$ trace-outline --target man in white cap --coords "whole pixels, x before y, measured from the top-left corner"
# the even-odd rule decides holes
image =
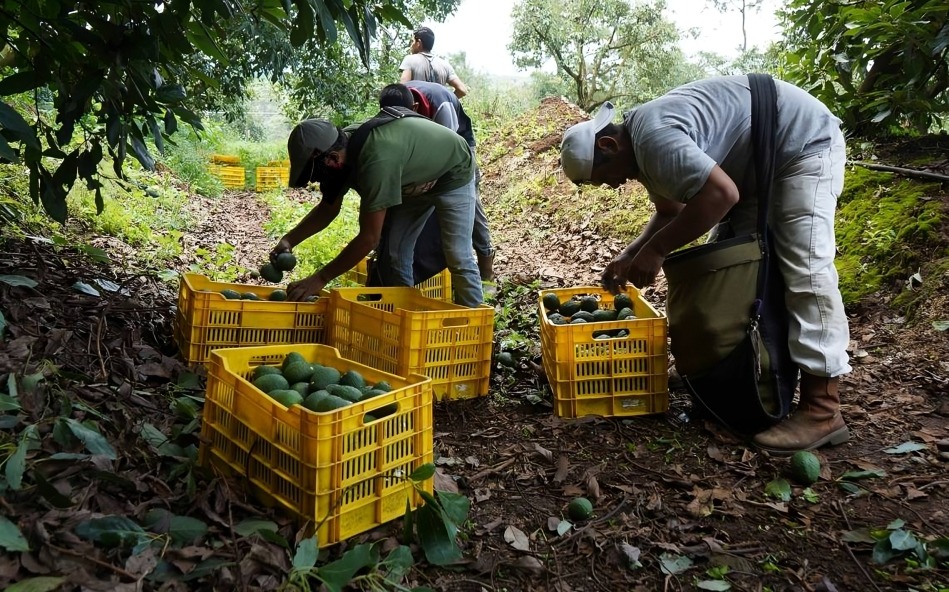
[[[303,219],[278,242],[271,256],[290,250],[304,240],[326,228],[339,214],[343,195],[352,187],[360,196],[359,233],[337,256],[314,274],[288,286],[288,299],[300,300],[319,293],[328,282],[357,265],[377,246],[386,217],[391,217],[390,250],[397,254],[390,263],[395,285],[410,286],[414,285],[413,266],[415,244],[432,207],[441,225],[442,246],[452,278],[455,302],[468,307],[478,307],[483,301],[482,285],[471,243],[476,198],[474,184],[475,163],[467,142],[456,133],[425,118],[405,116],[372,129],[355,158],[347,154],[350,134],[323,119],[307,119],[293,129],[288,140],[291,187],[303,187],[319,181],[322,199]]]
[[[561,162],[565,173],[574,183],[605,184],[615,188],[630,179],[638,180],[646,189],[656,210],[641,234],[606,267],[601,280],[606,290],[617,291],[628,281],[640,288],[654,283],[667,255],[713,230],[717,240],[755,232],[757,210],[751,134],[751,98],[747,76],[725,76],[688,83],[625,114],[622,125],[613,124],[614,106],[605,102],[593,120],[578,124],[565,131],[561,147]],[[822,103],[798,87],[776,80],[777,105],[774,172],[769,218],[774,253],[787,287],[785,297],[789,313],[789,345],[792,358],[801,370],[801,403],[787,419],[754,437],[754,444],[776,455],[845,442],[850,436],[839,410],[839,376],[851,370],[847,353],[849,331],[833,261],[835,253],[834,218],[837,199],[843,188],[845,147],[838,120]]]

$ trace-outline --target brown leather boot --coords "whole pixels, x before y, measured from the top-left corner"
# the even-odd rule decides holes
[[[764,450],[775,456],[789,456],[798,451],[815,449],[826,444],[837,445],[849,440],[849,431],[840,413],[839,405],[838,378],[819,377],[802,372],[801,376],[799,405],[791,415],[776,425],[754,436],[753,443],[757,448]]]
[[[494,281],[493,263],[494,259],[494,254],[486,255],[477,254],[477,263],[482,281]]]

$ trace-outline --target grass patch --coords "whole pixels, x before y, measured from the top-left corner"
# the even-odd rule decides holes
[[[944,222],[940,200],[928,198],[939,190],[938,184],[899,180],[894,174],[871,171],[858,166],[848,170],[844,190],[839,201],[839,210],[836,217],[836,240],[839,253],[836,264],[840,277],[840,290],[846,303],[856,302],[883,289],[889,290],[896,289],[926,261],[946,254],[946,245],[939,246],[939,231]]]

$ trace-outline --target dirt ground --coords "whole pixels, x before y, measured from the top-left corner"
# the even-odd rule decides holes
[[[496,335],[496,348],[514,352],[517,367],[494,364],[489,397],[435,404],[435,453],[439,486],[465,494],[473,504],[460,542],[465,559],[450,568],[422,565],[409,574],[408,583],[446,591],[727,590],[942,590],[949,587],[949,354],[949,332],[936,330],[932,321],[949,320],[947,296],[933,298],[912,324],[887,305],[888,295],[849,310],[854,371],[842,381],[843,413],[853,436],[848,444],[820,450],[822,478],[808,489],[792,484],[790,500],[767,495],[769,483],[787,476],[787,460],[768,457],[709,422],[692,418],[687,393],[673,388],[667,413],[640,417],[559,419],[552,413],[549,387],[538,373],[537,288],[589,285],[623,243],[583,221],[555,222],[552,206],[576,191],[565,179],[544,187],[545,198],[517,213],[500,209],[507,180],[555,169],[560,132],[584,116],[571,106],[551,98],[534,114],[538,137],[496,139],[510,144],[485,164],[482,191],[499,252],[497,309],[509,322]],[[0,241],[0,275],[24,275],[38,282],[35,288],[0,283],[0,306],[8,326],[0,350],[0,373],[35,378],[20,390],[21,411],[3,414],[3,430],[18,437],[27,423],[52,436],[30,451],[24,489],[4,491],[0,509],[30,540],[30,552],[0,554],[0,585],[31,576],[65,576],[67,590],[275,590],[289,567],[286,553],[271,542],[234,533],[234,525],[246,516],[269,516],[291,540],[296,528],[286,516],[262,506],[231,482],[169,472],[170,461],[141,443],[140,428],[147,421],[183,447],[199,445],[195,431],[182,428],[181,396],[200,398],[201,386],[178,360],[172,334],[176,290],[144,273],[126,270],[120,256],[110,265],[92,262],[80,252],[38,238]],[[102,514],[142,517],[157,507],[203,519],[211,526],[202,543],[168,551],[162,556],[189,577],[155,577],[156,554],[136,560],[75,535],[77,522]],[[253,194],[231,192],[221,199],[194,199],[200,222],[185,237],[185,245],[213,245],[240,228],[236,264],[253,268],[273,242],[260,229],[260,210],[244,207]],[[95,420],[115,449],[115,457],[71,458],[57,444],[58,416]],[[872,532],[911,533],[938,561],[924,570],[913,547],[889,557],[874,551]],[[594,502],[594,516],[557,533],[569,501],[582,495]],[[400,532],[398,521],[325,551],[332,557],[359,542],[377,540],[390,544]],[[665,292],[661,281],[643,296],[661,310]],[[76,290],[76,281],[98,288],[99,298]],[[526,342],[510,340],[515,333],[527,336]],[[194,262],[183,256],[179,270]]]

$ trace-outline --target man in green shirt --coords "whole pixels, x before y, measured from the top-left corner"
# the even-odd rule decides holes
[[[279,241],[272,254],[288,251],[304,240],[326,228],[339,214],[343,195],[352,187],[360,196],[359,233],[335,258],[311,276],[289,285],[287,294],[291,300],[300,300],[319,293],[329,281],[356,266],[377,246],[384,221],[389,217],[391,226],[390,245],[392,276],[396,285],[412,286],[415,244],[427,218],[426,213],[433,207],[440,223],[443,250],[451,274],[456,303],[471,307],[479,306],[483,299],[481,280],[471,241],[475,212],[474,159],[466,141],[454,132],[427,119],[406,116],[372,129],[355,159],[347,157],[350,134],[323,119],[309,119],[298,124],[291,133],[288,142],[291,187],[304,187],[313,182],[320,182],[322,199],[303,219]]]

